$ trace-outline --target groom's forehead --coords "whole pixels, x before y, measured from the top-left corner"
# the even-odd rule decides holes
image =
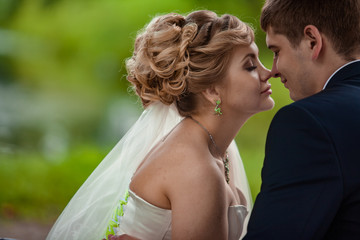
[[[269,27],[268,28],[266,32],[266,42],[267,46],[269,49],[273,49],[273,48],[277,47],[278,37],[279,34],[276,34],[271,26]]]
[[[269,27],[266,32],[266,43],[268,48],[272,50],[276,48],[279,48],[284,45],[291,45],[291,44],[288,38],[283,34],[277,32],[272,29],[274,28]]]

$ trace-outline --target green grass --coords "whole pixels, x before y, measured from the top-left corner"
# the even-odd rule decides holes
[[[39,155],[13,156],[10,159],[9,156],[0,156],[0,187],[1,191],[0,198],[0,219],[35,219],[41,221],[45,221],[56,218],[79,187],[98,164],[105,155],[90,146],[81,146],[69,154],[70,157],[63,161],[59,162],[50,162],[45,160]]]

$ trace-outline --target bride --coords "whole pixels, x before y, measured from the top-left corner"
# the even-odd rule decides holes
[[[210,11],[203,10],[190,13],[185,17],[178,14],[168,14],[154,18],[137,36],[133,56],[126,61],[128,73],[127,79],[131,82],[145,109],[143,113],[134,125],[102,162],[78,191],[63,212],[46,239],[101,239],[109,236],[126,234],[138,239],[239,239],[246,229],[246,218],[251,209],[251,200],[245,173],[234,139],[239,130],[249,117],[258,112],[271,109],[274,103],[270,96],[271,92],[268,80],[270,73],[261,63],[258,58],[258,49],[255,43],[253,29],[232,15],[224,15],[220,17]]]

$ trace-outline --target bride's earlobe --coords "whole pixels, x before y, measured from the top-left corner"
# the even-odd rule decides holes
[[[216,101],[220,99],[221,99],[219,91],[214,87],[209,87],[211,88],[208,88],[202,92],[203,97],[212,105],[214,106],[216,105]]]

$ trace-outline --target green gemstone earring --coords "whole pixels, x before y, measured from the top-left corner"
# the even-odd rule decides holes
[[[221,109],[219,105],[221,104],[221,100],[216,100],[216,105],[214,109],[214,113],[219,116],[222,115]]]

